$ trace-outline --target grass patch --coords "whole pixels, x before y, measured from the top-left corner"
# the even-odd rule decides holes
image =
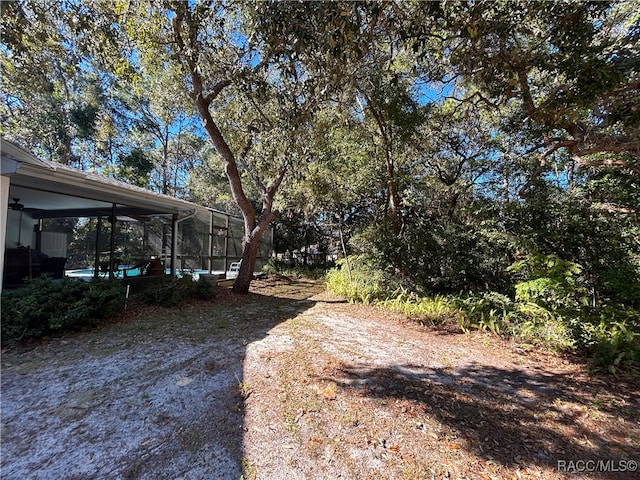
[[[456,319],[459,315],[459,310],[451,300],[444,296],[437,295],[433,297],[422,297],[402,291],[397,297],[383,300],[379,304],[390,311],[397,312],[402,314],[421,323],[430,324],[439,324]]]

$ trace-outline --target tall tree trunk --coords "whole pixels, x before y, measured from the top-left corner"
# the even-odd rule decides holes
[[[239,293],[243,294],[248,293],[251,281],[252,281],[260,244],[261,234],[259,236],[255,236],[243,242],[242,262],[241,263],[237,278],[235,280],[232,289],[233,293]]]
[[[288,161],[284,161],[274,179],[268,187],[261,183],[256,176],[252,175],[262,196],[262,209],[259,216],[244,191],[236,157],[222,134],[209,109],[212,102],[223,90],[232,84],[231,79],[223,78],[205,92],[204,84],[197,61],[199,23],[192,15],[191,8],[186,2],[176,4],[175,15],[173,22],[173,34],[179,52],[191,76],[192,84],[190,93],[203,124],[204,128],[216,150],[222,159],[232,195],[242,214],[244,220],[243,253],[241,266],[233,287],[235,293],[247,293],[252,279],[261,238],[273,217],[273,200],[288,168]],[[240,158],[248,152],[252,145],[250,140]],[[186,26],[186,35],[187,45],[181,29]]]
[[[385,145],[386,155],[387,188],[389,205],[390,219],[395,233],[399,234],[401,230],[400,203],[399,193],[398,195],[395,168],[395,163],[393,157],[393,153],[390,145]]]
[[[386,211],[395,233],[398,234],[402,231],[402,221],[400,209],[400,196],[398,192],[392,138],[382,113],[376,106],[374,101],[366,93],[362,92],[367,101],[367,107],[372,114],[378,127],[378,132],[382,140],[385,153],[386,181],[387,199],[389,210]]]

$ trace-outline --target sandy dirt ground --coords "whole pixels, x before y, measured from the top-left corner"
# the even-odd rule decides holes
[[[282,279],[255,282],[250,296],[237,297],[223,290],[214,303],[201,303],[175,309],[136,307],[96,330],[3,350],[2,355],[1,404],[1,478],[6,479],[291,479],[540,478],[640,478],[632,463],[640,460],[640,394],[634,381],[590,375],[581,363],[481,333],[461,334],[453,328],[429,328],[371,307],[352,305],[323,293],[320,283]]]

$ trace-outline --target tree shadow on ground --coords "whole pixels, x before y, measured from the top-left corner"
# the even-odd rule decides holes
[[[263,338],[277,325],[297,316],[315,304],[310,298],[315,292],[293,282],[276,292],[265,288],[263,292],[240,296],[231,295],[226,291],[213,303],[202,302],[173,309],[151,308],[131,309],[122,321],[109,323],[93,331],[71,335],[52,341],[46,341],[29,352],[3,352],[2,391],[3,422],[2,465],[3,478],[62,478],[75,479],[240,478],[243,474],[244,402],[243,369],[248,345]]]
[[[198,414],[190,416],[191,421],[183,425],[176,425],[180,432],[173,448],[162,451],[155,455],[144,458],[142,474],[127,475],[126,478],[139,479],[171,478],[205,478],[234,479],[251,477],[251,467],[244,459],[245,409],[251,386],[245,381],[244,372],[248,346],[265,338],[271,330],[280,324],[296,317],[314,306],[316,302],[308,299],[314,292],[310,291],[308,285],[300,285],[294,280],[283,288],[274,290],[266,288],[262,294],[235,295],[233,304],[221,306],[226,315],[233,319],[221,328],[227,341],[235,342],[235,349],[229,350],[228,363],[220,365],[220,351],[212,355],[205,351],[198,361],[199,366],[193,365],[197,372],[210,370],[215,377],[220,367],[225,370],[225,379],[215,393],[205,392],[193,401],[183,400],[184,408],[197,408]],[[211,307],[214,316],[220,308],[214,303]],[[202,339],[207,336],[209,329],[205,328]],[[196,328],[190,335],[200,336]],[[175,458],[181,458],[183,462],[179,465]]]
[[[544,466],[556,469],[570,461],[611,460],[614,469],[619,465],[618,461],[638,460],[637,444],[639,403],[636,390],[625,388],[618,398],[631,407],[632,415],[617,406],[607,403],[594,406],[594,392],[607,392],[605,382],[586,380],[540,370],[505,369],[471,362],[469,366],[453,370],[449,368],[429,368],[409,364],[374,368],[363,365],[343,366],[332,379],[342,387],[373,398],[414,401],[426,416],[449,428],[461,442],[461,447],[479,458],[496,462],[508,467]],[[635,440],[629,438],[622,427],[613,426],[607,431],[595,431],[588,428],[583,418],[587,414],[617,414],[619,422],[635,425]],[[637,472],[597,472],[597,478],[632,478]],[[626,420],[619,416],[627,413]]]

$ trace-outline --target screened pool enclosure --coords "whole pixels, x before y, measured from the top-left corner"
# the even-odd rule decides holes
[[[177,274],[198,274],[204,272],[222,274],[227,272],[231,264],[242,260],[243,219],[212,209],[200,209],[180,216],[158,214],[147,216],[116,216],[115,226],[111,221],[113,217],[75,218],[74,232],[66,234],[71,237],[66,254],[67,262],[66,269],[69,276],[105,276],[112,269],[114,276],[137,276],[151,273],[142,268],[153,262],[169,274],[173,263]],[[60,235],[60,231],[69,227],[67,222],[46,219],[41,221],[41,238],[46,239]],[[272,230],[270,229],[262,236],[256,270],[260,270],[271,254]]]
[[[0,150],[2,154],[0,209],[2,224],[0,235],[4,249],[2,260],[2,288],[21,284],[27,279],[50,273],[55,279],[65,276],[105,278],[209,273],[226,274],[232,263],[240,261],[242,252],[243,222],[241,218],[180,199],[160,194],[92,172],[83,171],[64,165],[39,159],[16,145],[2,140]],[[259,271],[272,254],[273,232],[271,228],[263,234],[255,270]]]

